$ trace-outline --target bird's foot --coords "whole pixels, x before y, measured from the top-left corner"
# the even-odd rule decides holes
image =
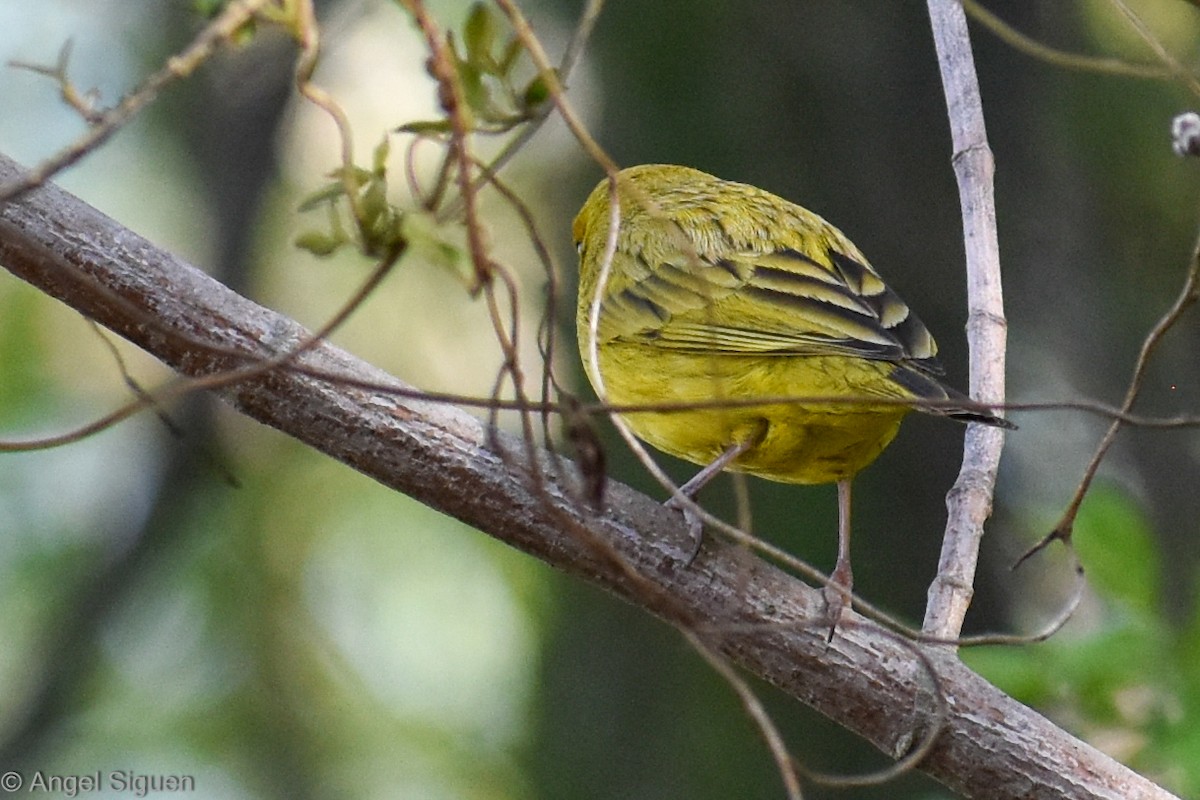
[[[832,641],[837,626],[846,610],[852,606],[852,596],[851,585],[847,582],[839,581],[836,571],[826,584],[822,592],[825,603],[825,618],[830,624],[827,641]]]
[[[690,537],[692,541],[692,547],[689,555],[685,563],[685,567],[690,566],[698,556],[703,542],[703,527],[702,520],[699,514],[694,508],[688,497],[681,495],[676,495],[666,501],[664,506],[678,510],[682,513]]]

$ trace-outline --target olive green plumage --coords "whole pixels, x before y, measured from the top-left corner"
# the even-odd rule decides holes
[[[876,458],[896,434],[907,405],[871,405],[871,399],[908,400],[915,406],[966,398],[941,383],[936,344],[923,324],[885,283],[854,244],[820,216],[765,191],[681,166],[645,165],[624,170],[618,174],[620,223],[609,275],[601,293],[596,342],[600,376],[596,376],[589,353],[589,316],[600,276],[609,223],[609,182],[603,180],[588,197],[572,227],[580,255],[580,284],[577,320],[581,353],[590,379],[608,402],[619,405],[781,397],[858,399],[863,403],[797,403],[665,413],[632,413],[624,416],[634,433],[659,449],[698,464],[709,464],[735,443],[754,440],[727,468],[787,483],[822,483],[848,479]],[[1006,424],[987,413],[940,407],[930,411],[993,424]]]

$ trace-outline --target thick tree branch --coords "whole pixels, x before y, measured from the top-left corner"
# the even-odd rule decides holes
[[[916,745],[937,722],[928,663],[933,663],[950,709],[943,730],[921,768],[967,796],[997,798],[1167,798],[1171,795],[1064,732],[969,671],[946,648],[925,648],[927,663],[915,656],[915,646],[884,634],[859,617],[849,616],[828,646],[825,625],[811,626],[822,606],[819,592],[731,545],[711,541],[692,567],[684,567],[689,540],[677,515],[624,486],[610,483],[604,516],[592,515],[578,499],[571,464],[486,428],[461,410],[390,393],[383,387],[407,388],[394,378],[332,346],[321,343],[297,358],[302,369],[279,368],[215,391],[244,414],[299,439],[383,483],[691,630],[732,660],[861,735],[894,758]],[[273,358],[306,339],[306,331],[293,321],[249,301],[51,185],[0,208],[0,262],[14,274],[134,342],[185,375],[211,375],[247,363],[229,353],[238,350],[251,359]],[[0,156],[0,185],[20,177],[18,167]],[[315,378],[316,373],[345,375],[352,383]]]

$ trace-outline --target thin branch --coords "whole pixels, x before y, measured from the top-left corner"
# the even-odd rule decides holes
[[[562,81],[567,81],[570,75],[581,56],[604,6],[604,0],[588,0],[561,60],[559,67],[559,74]]]
[[[1172,305],[1155,324],[1142,343],[1120,411],[1122,415],[1130,412],[1142,389],[1151,357],[1165,335],[1200,297],[1200,238],[1198,238],[1179,294]],[[1019,558],[1018,565],[1057,539],[1069,544],[1077,515],[1103,460],[1124,423],[1120,415],[1113,420],[1098,444],[1066,509],[1051,532]]]
[[[1167,81],[1176,75],[1175,71],[1157,65],[1132,63],[1118,58],[1106,57],[1096,57],[1062,51],[1040,42],[1016,29],[985,8],[976,0],[959,0],[971,19],[984,27],[999,39],[1020,52],[1049,64],[1071,70],[1140,79]]]
[[[171,84],[190,75],[213,54],[219,45],[250,21],[271,0],[237,0],[228,5],[221,14],[202,30],[187,48],[168,60],[162,68],[146,79],[115,106],[102,112],[91,111],[84,115],[90,126],[87,132],[57,154],[26,173],[17,181],[0,185],[0,200],[14,199],[26,191],[41,185],[62,170],[72,165],[102,145]],[[65,56],[61,54],[58,69],[46,71],[59,80],[62,95],[76,94],[66,76]]]
[[[707,642],[696,632],[683,630],[685,637],[689,643],[732,688],[763,735],[783,781],[788,800],[802,800],[802,792],[796,766],[777,727],[757,696],[747,683],[736,671],[726,656]]]
[[[16,60],[9,61],[8,66],[17,69],[21,69],[52,78],[58,84],[60,97],[63,103],[71,108],[89,125],[101,124],[104,120],[103,111],[97,107],[97,93],[93,90],[81,92],[69,76],[70,57],[73,49],[73,40],[68,39],[61,48],[56,64],[52,67]]]
[[[495,411],[511,411],[571,417],[609,416],[641,412],[670,413],[716,408],[723,409],[798,403],[809,405],[843,405],[862,401],[847,397],[782,395],[740,400],[716,398],[685,402],[635,403],[628,404],[584,403],[574,399],[532,401],[433,391],[367,380],[355,375],[326,371],[284,359],[276,368],[333,384],[408,399]],[[224,381],[237,381],[242,377],[213,375],[202,382],[176,386],[178,379],[150,391],[146,398],[133,401],[77,428],[47,437],[23,440],[0,440],[0,453],[49,449],[74,443],[124,420],[157,403],[161,404],[188,392],[215,388]],[[1119,421],[1125,426],[1159,430],[1184,430],[1200,428],[1200,415],[1184,414],[1163,417],[1134,413],[1095,401],[1063,401],[980,405],[980,409],[1016,411],[1072,411],[1086,413],[1110,422]],[[246,352],[220,347],[179,332],[171,332],[184,344],[197,350],[239,361],[246,360]],[[336,315],[343,318],[355,309],[365,297],[361,287]],[[149,330],[158,331],[157,319],[145,315],[144,310],[122,303],[128,311],[141,316]],[[871,398],[874,405],[910,405],[903,399]],[[90,288],[112,299],[94,283]],[[960,401],[951,401],[956,409],[964,404]],[[373,275],[368,279],[373,282],[382,276]],[[79,276],[86,283],[86,276]]]
[[[492,280],[494,267],[483,239],[482,228],[478,215],[476,186],[472,178],[474,164],[469,145],[472,127],[467,118],[467,106],[453,55],[445,38],[435,20],[430,16],[421,0],[401,0],[402,4],[412,15],[423,34],[430,54],[428,67],[439,88],[438,96],[440,104],[447,115],[451,129],[449,144],[450,156],[454,162],[460,200],[463,204],[468,243],[475,274],[475,291],[481,289]]]
[[[927,0],[949,116],[953,145],[953,162],[961,199],[967,269],[968,313],[967,332],[970,355],[970,394],[987,402],[1002,402],[1006,392],[1004,383],[1006,324],[1003,307],[993,181],[994,161],[987,140],[979,89],[963,7],[955,0]],[[965,434],[963,461],[960,473],[947,498],[948,517],[937,575],[929,590],[923,631],[941,639],[957,638],[973,593],[973,583],[984,523],[990,514],[996,474],[1003,445],[1003,431],[972,423]]]
[[[1194,95],[1200,95],[1200,84],[1195,75],[1168,51],[1140,17],[1122,0],[1109,0],[1110,4],[1114,6],[1125,18],[1130,26],[1153,52],[1158,60],[1165,65],[1169,76],[1185,86]]]

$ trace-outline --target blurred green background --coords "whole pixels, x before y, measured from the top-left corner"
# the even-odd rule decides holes
[[[0,768],[74,775],[100,770],[194,775],[202,798],[779,798],[783,791],[768,754],[729,690],[667,626],[199,397],[167,409],[181,436],[149,414],[60,450],[0,456]],[[965,388],[963,253],[945,112],[924,3],[913,0],[666,1],[609,4],[570,89],[593,132],[619,163],[678,162],[763,187],[815,209],[847,232],[936,334],[952,381]],[[1120,400],[1142,337],[1178,292],[1200,223],[1199,167],[1170,154],[1169,120],[1197,102],[1177,85],[1067,71],[1022,56],[977,25],[972,29],[996,171],[1009,332],[1009,388],[1012,401]],[[1092,586],[1077,617],[1048,644],[964,654],[987,677],[1077,734],[1183,795],[1200,796],[1200,624],[1197,613],[1200,433],[1128,429],[1105,464],[1076,531]],[[258,300],[316,327],[352,292],[367,266],[351,257],[320,261],[290,246],[307,221],[294,209],[336,163],[332,125],[290,93],[290,43],[268,34],[177,88],[59,183],[117,219]],[[1075,410],[1015,413],[967,630],[1031,630],[1060,608],[1072,579],[1057,549],[1012,573],[1011,561],[1056,522],[1106,421]],[[956,475],[962,429],[939,419],[910,418],[896,443],[856,481],[855,586],[868,599],[915,622],[936,567],[946,491]],[[0,438],[31,438],[84,423],[129,398],[112,354],[82,318],[0,273]],[[484,311],[450,271],[410,259],[334,340],[422,388],[486,394],[500,361]],[[0,57],[49,65],[72,38],[71,77],[109,104],[186,41],[199,24],[189,0],[0,0]],[[386,129],[436,113],[419,37],[397,5],[386,0],[320,2],[327,52],[316,79],[348,107],[362,160]],[[538,135],[505,174],[532,204],[565,275],[572,273],[569,219],[599,176],[556,120]],[[1016,28],[1058,48],[1149,61],[1151,54],[1106,2],[986,2]],[[53,82],[26,71],[0,69],[0,152],[32,165],[80,134],[83,124],[58,103]],[[827,570],[836,550],[834,489],[751,484],[756,531]],[[824,771],[868,771],[886,762],[853,737],[764,688],[767,703],[799,759]],[[1194,413],[1200,393],[1200,329],[1193,314],[1173,330],[1153,364],[1140,411]],[[499,257],[522,273],[528,341],[532,343],[544,281],[510,216],[495,202],[485,205]],[[1130,3],[1183,64],[1198,62],[1200,11],[1181,0]],[[561,52],[582,3],[542,0],[524,6],[553,55]],[[932,780],[914,776],[871,790],[808,789],[806,797],[949,798]],[[654,493],[640,467],[610,438],[610,472]],[[122,345],[132,375],[148,386],[166,376],[152,360]],[[447,28],[462,24],[467,2],[428,3]],[[721,482],[705,496],[716,511],[732,513],[730,484]],[[566,345],[556,370],[579,387],[579,371]]]

